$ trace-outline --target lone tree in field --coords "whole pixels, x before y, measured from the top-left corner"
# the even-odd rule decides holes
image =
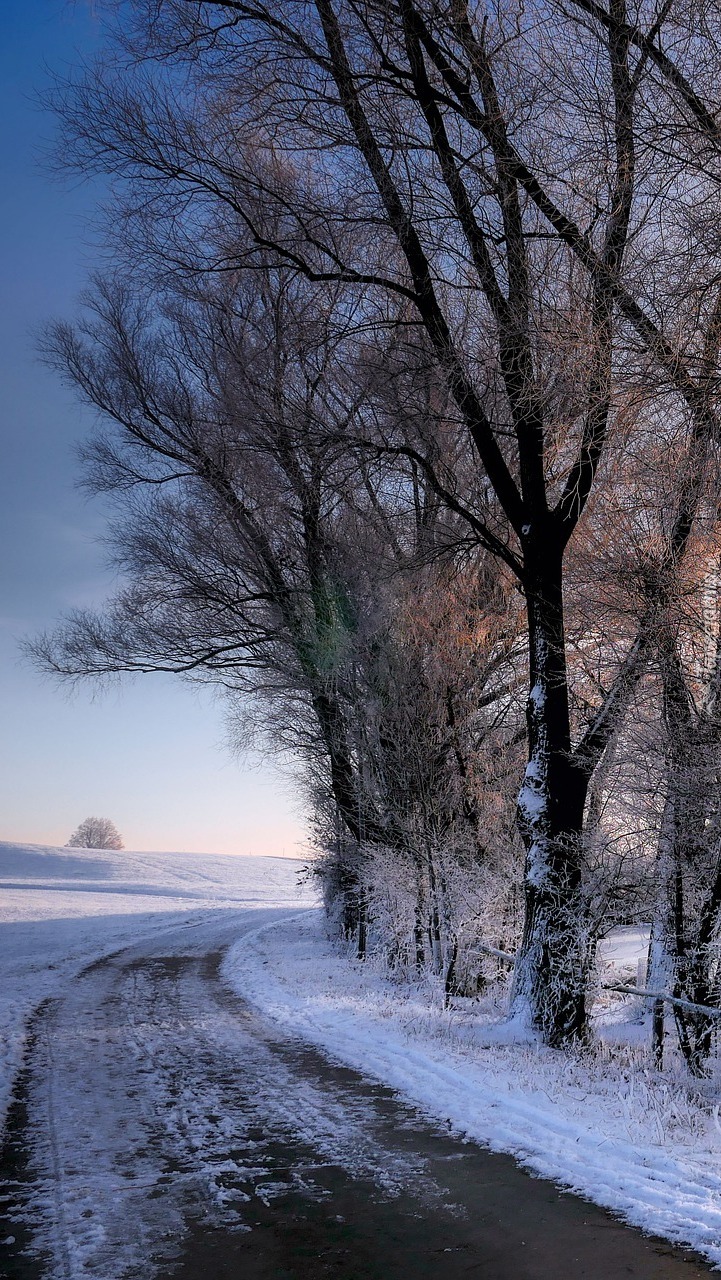
[[[69,838],[66,847],[77,848],[104,849],[120,850],[124,848],[121,836],[113,822],[106,818],[87,817],[79,826]]]

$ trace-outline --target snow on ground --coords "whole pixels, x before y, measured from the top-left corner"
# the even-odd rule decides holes
[[[370,964],[353,963],[326,939],[321,911],[312,911],[248,934],[227,953],[223,973],[234,987],[288,1030],[325,1048],[333,1057],[395,1088],[428,1113],[492,1149],[513,1153],[525,1166],[617,1212],[639,1227],[694,1247],[721,1267],[721,1131],[718,1106],[694,1098],[674,1080],[638,1069],[622,1052],[605,1051],[593,1057],[568,1056],[511,1037],[507,1026],[462,1001],[464,1008],[445,1012],[425,988],[415,990],[395,984]],[[628,931],[606,945],[604,960],[612,963],[615,950],[620,969],[636,965],[647,935]]]
[[[90,851],[0,844],[0,1122],[23,1055],[28,1017],[41,1001],[59,993],[77,973],[98,958],[170,930],[215,921],[233,937],[248,926],[247,910],[278,907],[289,912],[285,922],[249,929],[230,950],[223,967],[226,980],[293,1035],[312,1041],[342,1061],[397,1089],[423,1110],[490,1148],[513,1153],[524,1165],[618,1212],[641,1227],[695,1247],[721,1267],[721,1128],[717,1098],[709,1091],[706,1102],[672,1078],[643,1071],[634,1059],[632,1025],[618,1019],[623,997],[608,997],[598,1016],[615,1024],[602,1031],[607,1048],[587,1059],[559,1054],[515,1038],[501,1020],[471,1001],[445,1012],[429,986],[415,989],[393,982],[370,962],[359,966],[328,942],[312,889],[298,886],[299,861],[267,858],[234,858],[187,854]],[[646,929],[620,930],[601,947],[604,971],[633,978],[648,942]]]
[[[650,925],[622,926],[613,930],[611,934],[599,943],[598,952],[600,961],[614,970],[617,978],[621,973],[627,973],[635,978],[638,972],[639,962],[644,969],[645,966],[650,934]]]
[[[297,860],[265,857],[234,857],[181,853],[154,853],[56,848],[0,842],[0,1130],[3,1124],[13,1080],[23,1058],[28,1017],[40,1002],[56,993],[77,972],[92,961],[157,932],[221,911],[278,906],[294,908],[314,898],[308,889],[299,890],[298,873],[303,864]]]

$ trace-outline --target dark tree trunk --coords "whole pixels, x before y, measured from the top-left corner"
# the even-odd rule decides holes
[[[357,942],[357,957],[360,961],[365,959],[367,951],[368,910],[366,897],[363,893],[359,899],[358,929]]]
[[[443,941],[441,927],[441,917],[439,905],[439,890],[432,853],[429,848],[427,855],[427,862],[429,881],[430,915],[429,924],[429,939],[434,973],[441,973],[443,968]]]
[[[454,938],[451,948],[446,971],[444,987],[444,1008],[448,1008],[450,1003],[451,998],[459,993],[456,981],[456,968],[458,952],[458,941]]]
[[[423,937],[422,915],[423,909],[420,892],[419,890],[418,898],[415,909],[414,916],[414,931],[413,929],[415,966],[417,972],[421,973],[425,965],[425,951]]]
[[[562,584],[562,551],[547,542],[535,565],[531,554],[526,590],[530,649],[530,693],[527,706],[529,759],[518,803],[519,822],[526,849],[525,900],[526,909],[524,934],[517,964],[514,1006],[517,1013],[530,1019],[550,1044],[559,1045],[585,1035],[586,1025],[585,993],[589,954],[581,892],[581,842],[588,775],[572,758],[564,631]]]
[[[665,721],[668,738],[668,770],[667,793],[660,837],[658,867],[660,894],[657,926],[665,948],[673,995],[701,1005],[714,1004],[713,968],[715,959],[713,943],[721,913],[721,859],[715,850],[714,869],[699,912],[686,904],[686,880],[698,875],[698,866],[708,865],[711,855],[707,834],[712,788],[703,785],[703,761],[718,730],[697,712],[673,637],[661,636],[661,647]],[[705,1076],[713,1042],[713,1020],[706,1014],[673,1006],[679,1045],[690,1072],[697,1077]]]
[[[664,1041],[664,1003],[661,999],[653,1002],[652,1025],[652,1052],[655,1068],[660,1071],[663,1069]]]

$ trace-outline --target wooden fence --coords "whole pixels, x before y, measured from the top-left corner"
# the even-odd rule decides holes
[[[721,1019],[721,1007],[699,1004],[666,992],[651,990],[644,987],[620,983],[602,983],[602,989],[653,1001],[652,1034],[652,1049],[655,1063],[658,1069],[662,1069],[663,1061],[664,1029],[663,1005],[667,1004],[673,1007],[680,1008],[690,1013],[697,1013],[713,1019]],[[515,954],[484,943],[477,943],[470,953],[487,954],[513,964],[516,958]]]

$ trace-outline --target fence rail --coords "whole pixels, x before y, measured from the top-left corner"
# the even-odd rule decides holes
[[[721,1018],[721,1007],[702,1005],[667,993],[619,983],[602,983],[602,989],[619,992],[625,994],[662,1002],[712,1017]],[[475,947],[471,949],[470,954],[480,953],[488,954],[512,963],[515,961],[517,955],[487,944],[477,942]]]
[[[698,1004],[682,998],[673,996],[663,992],[644,989],[627,985],[614,983],[603,983],[602,989],[624,993],[663,1002],[712,1017],[721,1017],[721,1008],[717,1006],[710,1006]]]
[[[602,990],[617,992],[629,996],[634,996],[651,1001],[653,1005],[653,1012],[651,1034],[651,1047],[656,1066],[660,1071],[663,1065],[665,1032],[664,1023],[664,1005],[691,1013],[699,1014],[712,1019],[721,1019],[721,1007],[704,1005],[662,991],[650,990],[640,985],[634,986],[629,984],[608,982],[600,984]],[[469,954],[488,954],[511,964],[515,963],[516,955],[489,944],[477,942]],[[641,964],[639,965],[638,982],[643,981]],[[684,1050],[684,1054],[691,1063],[688,1045]],[[446,1001],[449,995],[449,988],[447,983]],[[718,1022],[714,1031],[714,1038],[717,1034]],[[683,1035],[680,1027],[679,1036]]]
[[[511,963],[515,963],[515,953],[510,953],[504,950],[482,943],[477,943],[475,947],[469,950],[469,954],[474,954],[478,952],[485,954],[489,954],[507,961]]]

